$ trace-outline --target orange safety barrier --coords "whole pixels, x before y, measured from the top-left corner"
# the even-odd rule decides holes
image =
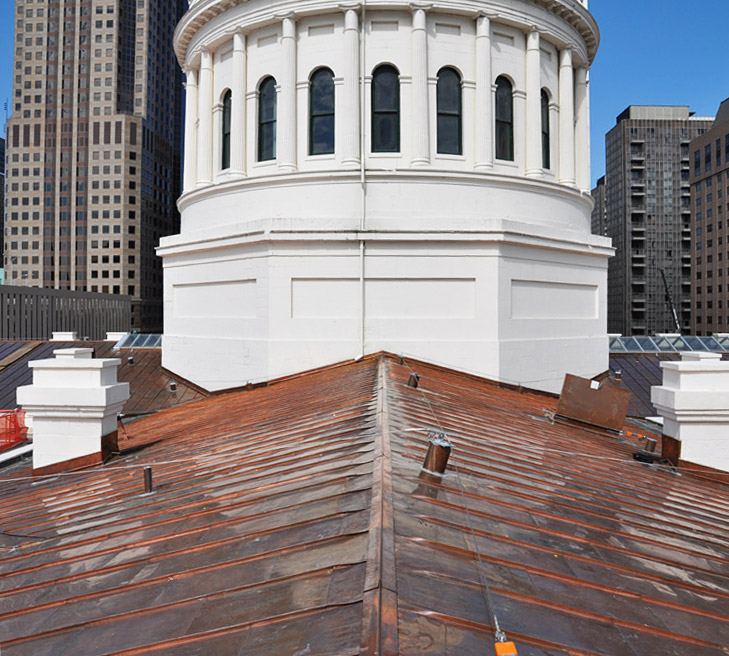
[[[8,449],[26,441],[27,431],[28,430],[25,424],[25,411],[21,409],[15,410],[0,410],[0,451]]]

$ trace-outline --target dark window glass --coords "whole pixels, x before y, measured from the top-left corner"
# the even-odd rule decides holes
[[[543,89],[541,92],[541,118],[542,140],[542,165],[544,169],[551,169],[550,145],[549,100],[547,92]]]
[[[717,167],[721,165],[721,140],[717,138],[716,143],[716,165]]]
[[[275,159],[276,155],[276,125],[277,115],[276,80],[272,77],[268,77],[263,80],[259,88],[258,121],[258,161],[266,161]]]
[[[514,161],[513,109],[513,88],[511,83],[507,78],[501,76],[496,79],[495,145],[495,155],[497,159],[510,161]]]
[[[700,175],[701,171],[701,156],[700,151],[695,151],[694,156],[695,176],[696,176]]]
[[[309,102],[310,106],[309,155],[329,154],[334,153],[335,105],[334,76],[331,70],[324,68],[316,71],[311,77]]]
[[[705,170],[709,172],[712,168],[712,158],[711,145],[707,145],[705,148]]]
[[[462,111],[461,78],[457,71],[451,68],[442,68],[438,74],[437,85],[437,153],[462,155]]]
[[[400,98],[399,73],[393,66],[384,65],[379,67],[374,71],[372,81],[372,152],[398,152],[400,148]]]
[[[222,133],[222,138],[221,149],[222,159],[221,163],[222,169],[226,169],[230,168],[231,155],[230,151],[231,137],[231,115],[232,95],[229,89],[225,94],[223,100]]]

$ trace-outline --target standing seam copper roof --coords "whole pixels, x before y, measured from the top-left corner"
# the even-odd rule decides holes
[[[130,425],[131,439],[157,442],[100,468],[30,482],[28,464],[0,470],[0,644],[3,656],[21,654],[305,655],[396,654],[464,656],[493,653],[493,628],[476,559],[475,534],[499,620],[523,656],[574,654],[613,656],[729,654],[729,487],[632,461],[630,448],[604,432],[553,422],[556,399],[507,389],[464,374],[384,355],[295,378],[258,390],[220,395],[160,413]],[[445,430],[453,445],[451,464],[441,483],[419,477],[429,430]],[[144,496],[141,466],[152,464],[156,491]],[[411,369],[420,373],[421,390],[406,387]]]

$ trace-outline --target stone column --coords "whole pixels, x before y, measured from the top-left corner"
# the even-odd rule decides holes
[[[412,5],[413,18],[411,39],[412,57],[412,153],[411,166],[417,167],[428,166],[430,162],[430,125],[428,77],[426,13],[425,7],[421,5]]]
[[[527,39],[526,62],[526,146],[527,150],[526,157],[526,175],[530,177],[542,177],[541,111],[541,73],[540,36],[536,28],[529,32]]]
[[[560,54],[559,87],[559,103],[560,107],[559,128],[559,182],[566,185],[575,186],[575,136],[574,113],[574,75],[572,61],[572,51],[567,47]]]
[[[246,137],[245,133],[246,117],[247,60],[246,43],[246,35],[237,30],[233,38],[234,47],[233,56],[233,81],[231,90],[232,96],[231,137],[231,161],[230,174],[242,176],[246,174]]]
[[[213,175],[216,176],[222,171],[222,120],[223,107],[222,102],[218,102],[213,106],[212,113],[213,116],[212,127],[214,137],[212,146]]]
[[[185,129],[184,172],[184,192],[188,192],[195,188],[197,180],[197,133],[198,111],[198,100],[197,71],[194,69],[185,69],[186,79],[186,106]]]
[[[297,139],[296,84],[296,67],[297,55],[296,26],[293,14],[288,14],[282,18],[282,67],[278,105],[277,138],[277,152],[278,166],[280,170],[292,172],[297,170]]]
[[[492,96],[491,43],[491,34],[490,19],[486,16],[479,16],[477,20],[476,49],[476,108],[475,117],[476,127],[475,170],[488,170],[493,169],[493,141],[494,119]]]
[[[576,117],[575,132],[575,154],[576,184],[577,188],[584,192],[590,193],[590,174],[589,111],[588,72],[587,67],[578,67],[576,71],[575,88],[575,113]]]
[[[526,153],[526,146],[527,128],[525,124],[526,116],[526,105],[527,95],[525,91],[520,89],[514,89],[513,94],[513,99],[514,121],[513,125],[514,135],[514,162],[518,167],[521,173],[525,173]]]
[[[197,186],[212,184],[212,151],[213,135],[212,130],[213,96],[213,62],[212,53],[206,49],[201,52],[201,60],[199,81],[198,114],[199,119],[197,141],[197,172]]]
[[[343,166],[350,168],[359,167],[360,163],[360,56],[359,33],[359,17],[354,7],[345,6],[344,39],[343,91],[341,120],[343,125],[341,152]]]

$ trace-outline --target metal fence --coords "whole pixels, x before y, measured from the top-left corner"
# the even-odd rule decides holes
[[[50,339],[53,331],[76,331],[79,338],[104,339],[107,331],[129,331],[131,326],[131,296],[2,285],[0,289],[0,339]]]

